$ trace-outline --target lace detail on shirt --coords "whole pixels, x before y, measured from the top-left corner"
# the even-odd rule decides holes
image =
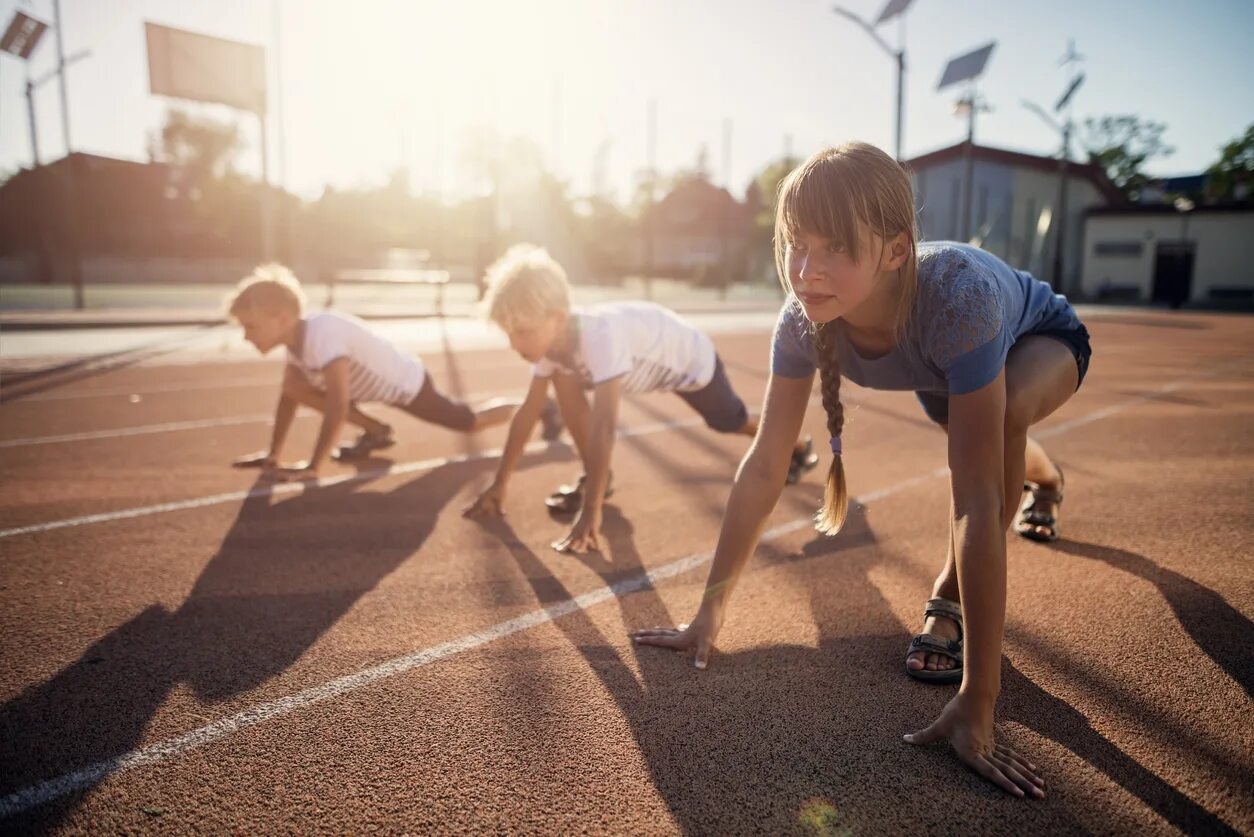
[[[996,278],[958,249],[939,247],[920,254],[919,294],[923,296],[921,310],[932,312],[927,322],[922,323],[925,348],[934,363],[945,370],[958,358],[996,339],[1003,325],[1002,299]]]

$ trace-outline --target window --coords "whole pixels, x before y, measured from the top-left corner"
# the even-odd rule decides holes
[[[1139,258],[1143,252],[1142,241],[1105,241],[1094,243],[1094,255],[1106,257],[1120,257]]]

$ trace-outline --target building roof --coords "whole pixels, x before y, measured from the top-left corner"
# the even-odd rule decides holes
[[[974,159],[1013,167],[1026,168],[1057,174],[1060,161],[1056,158],[985,146],[973,145]],[[1067,171],[1074,176],[1089,180],[1112,205],[1121,206],[1129,204],[1127,199],[1098,165],[1071,161],[1067,163]],[[915,170],[962,159],[968,143],[963,142],[918,156],[906,162],[909,167]]]

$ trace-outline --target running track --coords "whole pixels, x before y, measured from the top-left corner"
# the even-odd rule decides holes
[[[1085,388],[1038,433],[1069,475],[1060,541],[1050,547],[1013,539],[999,734],[1040,766],[1049,784],[1046,801],[1015,801],[963,770],[944,747],[912,749],[899,736],[927,725],[953,692],[906,679],[901,658],[945,551],[947,503],[944,442],[909,395],[846,388],[849,485],[862,502],[838,538],[818,538],[806,522],[821,493],[818,471],[785,493],[738,590],[710,670],[698,673],[680,656],[630,645],[628,629],[688,619],[696,609],[730,481],[745,442],[708,433],[678,398],[656,395],[629,398],[615,455],[616,495],[606,509],[604,555],[563,556],[546,546],[564,531],[539,506],[542,495],[578,470],[568,447],[534,445],[513,482],[505,520],[483,526],[458,514],[490,477],[503,430],[465,438],[393,415],[402,443],[355,470],[336,466],[322,487],[271,489],[225,463],[264,445],[278,364],[194,362],[172,357],[91,375],[0,404],[0,831],[123,832],[860,833],[1254,833],[1254,562],[1254,322],[1249,317],[1099,312],[1088,317],[1096,352]],[[423,354],[441,386],[470,396],[522,392],[527,369],[505,351]],[[716,337],[734,383],[750,403],[761,402],[770,316],[760,328]],[[298,419],[288,453],[307,451],[317,421]],[[814,405],[806,428],[823,435],[822,409]]]

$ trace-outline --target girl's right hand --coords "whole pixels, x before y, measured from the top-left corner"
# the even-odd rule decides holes
[[[674,628],[662,628],[640,629],[631,633],[632,640],[637,644],[661,647],[683,652],[692,652],[695,668],[703,670],[707,667],[710,653],[723,622],[723,611],[721,607],[703,605],[692,623]]]

